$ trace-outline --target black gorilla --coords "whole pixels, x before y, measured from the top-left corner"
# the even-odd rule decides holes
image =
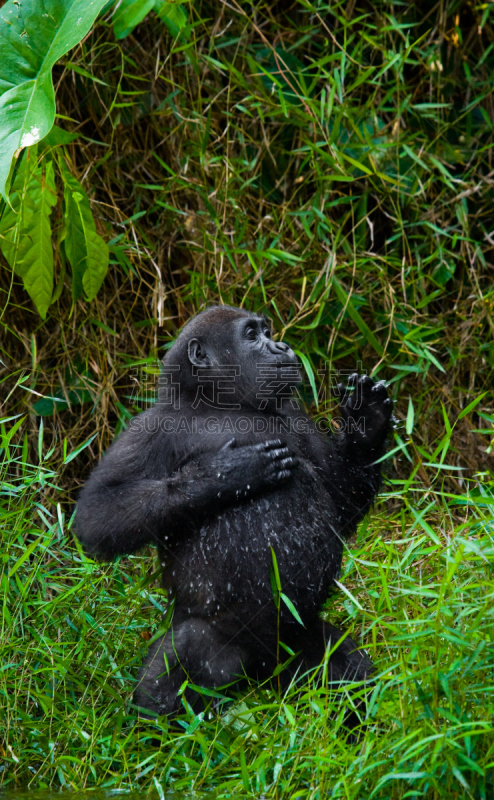
[[[131,553],[148,543],[157,544],[163,567],[163,585],[176,602],[170,631],[151,646],[140,674],[135,704],[157,714],[172,714],[180,708],[179,689],[186,679],[201,687],[216,687],[249,676],[261,680],[271,676],[279,658],[279,640],[296,654],[287,671],[288,675],[319,665],[329,644],[333,647],[344,634],[319,618],[319,610],[340,570],[343,542],[368,511],[380,485],[380,466],[374,462],[383,455],[393,407],[383,383],[375,383],[368,377],[352,376],[353,394],[340,395],[341,432],[331,436],[317,431],[313,421],[299,409],[291,393],[297,381],[298,360],[286,344],[272,340],[267,319],[237,308],[211,307],[188,322],[163,361],[163,380],[157,404],[137,417],[111,447],[82,490],[76,512],[75,531],[88,552],[104,558]],[[372,663],[347,636],[330,657],[329,668],[332,681],[365,679],[372,671]],[[278,610],[271,586],[274,551],[282,588],[303,621],[302,627],[284,601]],[[189,688],[185,695],[196,708],[201,698]],[[210,399],[216,387],[223,395]]]

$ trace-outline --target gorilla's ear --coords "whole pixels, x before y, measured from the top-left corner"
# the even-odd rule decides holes
[[[211,361],[208,353],[205,347],[195,338],[191,338],[188,343],[188,357],[191,364],[197,367],[206,367],[211,366]]]

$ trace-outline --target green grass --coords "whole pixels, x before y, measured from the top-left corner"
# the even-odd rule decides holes
[[[44,487],[56,477],[45,459],[38,467],[22,466],[23,478],[12,478],[23,457],[13,446],[6,466],[1,511],[5,545],[1,576],[3,610],[0,683],[3,723],[1,785],[132,788],[187,792],[213,791],[215,797],[333,797],[338,798],[465,797],[489,799],[494,789],[494,693],[491,681],[494,667],[494,553],[494,484],[475,480],[459,495],[396,481],[389,487],[370,521],[365,521],[346,554],[340,583],[346,588],[328,600],[326,614],[365,643],[378,669],[378,680],[370,698],[361,742],[347,742],[341,720],[350,698],[306,679],[280,698],[272,689],[252,687],[220,713],[195,715],[184,708],[180,730],[169,728],[166,721],[137,726],[131,697],[137,669],[150,637],[159,627],[165,599],[156,586],[153,557],[145,553],[108,566],[93,563],[75,544],[62,511],[43,507]]]
[[[3,263],[0,270],[1,538],[0,786],[136,788],[161,792],[210,792],[219,797],[324,798],[490,798],[494,795],[493,598],[494,295],[493,264],[494,5],[454,1],[439,4],[344,1],[277,3],[200,0],[183,4],[192,26],[187,38],[174,39],[152,14],[127,38],[116,41],[108,14],[56,69],[58,123],[80,137],[48,157],[63,158],[88,192],[100,235],[110,242],[112,264],[96,300],[73,304],[62,239],[63,209],[53,209],[56,299],[42,323],[18,280]],[[251,687],[223,714],[198,719],[184,710],[183,731],[163,729],[158,748],[156,726],[136,726],[131,691],[149,639],[159,630],[164,603],[151,551],[107,566],[92,563],[76,546],[69,523],[78,489],[113,437],[140,407],[157,362],[185,320],[208,302],[230,302],[270,314],[277,332],[305,356],[304,400],[314,416],[331,414],[330,371],[352,371],[357,363],[389,383],[398,423],[385,467],[388,479],[381,498],[345,554],[341,584],[328,601],[327,617],[364,642],[380,673],[360,743],[346,743],[341,724],[345,698],[306,682],[280,698],[268,688]],[[56,410],[51,396],[66,400]]]

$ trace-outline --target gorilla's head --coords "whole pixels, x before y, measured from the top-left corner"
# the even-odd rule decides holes
[[[212,306],[193,317],[185,326],[163,360],[164,367],[171,365],[180,367],[176,377],[184,394],[195,396],[198,385],[198,376],[207,380],[208,374],[220,381],[222,375],[233,376],[231,399],[244,405],[257,406],[256,398],[261,382],[265,388],[271,379],[275,398],[278,384],[284,379],[287,383],[287,370],[292,374],[288,376],[290,385],[300,383],[298,361],[292,349],[283,342],[276,341],[272,338],[271,325],[268,318],[245,310],[228,306]],[[266,398],[268,390],[264,388],[262,397]]]

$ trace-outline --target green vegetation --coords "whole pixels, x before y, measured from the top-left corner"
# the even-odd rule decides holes
[[[27,116],[3,114],[0,135],[16,147],[2,149],[0,176],[11,204],[0,208],[1,409],[0,578],[3,612],[0,639],[0,787],[133,788],[156,793],[210,792],[214,797],[490,799],[494,794],[494,477],[494,307],[493,260],[494,4],[446,0],[440,4],[354,1],[277,3],[201,0],[182,4],[134,1],[108,5],[81,44],[75,34],[24,70],[1,55],[0,101],[6,109],[9,91],[20,108],[29,89],[48,116],[45,128]],[[220,713],[196,717],[185,709],[180,728],[135,723],[132,686],[147,643],[161,628],[164,603],[152,550],[107,566],[86,558],[69,531],[77,489],[115,434],[144,403],[161,355],[185,320],[207,302],[219,301],[267,311],[279,334],[305,356],[305,402],[316,416],[332,412],[328,373],[363,367],[391,384],[398,423],[386,464],[387,483],[373,513],[347,548],[340,584],[326,604],[329,618],[364,642],[380,672],[359,743],[346,742],[341,724],[346,698],[307,680],[280,698],[273,689],[252,687]],[[45,47],[79,4],[60,0],[58,16],[44,22]],[[58,125],[50,130],[49,79],[52,66]],[[9,160],[34,125],[44,137]],[[0,10],[1,53],[15,40],[5,33],[8,2]],[[101,4],[83,17],[88,30]]]
[[[366,732],[360,744],[346,744],[341,724],[346,699],[308,682],[279,699],[272,691],[252,689],[233,706],[209,719],[184,713],[181,730],[168,730],[166,721],[160,724],[160,747],[156,747],[157,730],[150,725],[135,726],[135,714],[130,705],[134,677],[146,647],[145,636],[159,628],[164,599],[154,587],[151,556],[138,556],[105,568],[87,559],[68,536],[62,512],[51,514],[43,505],[44,488],[54,477],[46,462],[35,469],[24,469],[22,484],[10,485],[10,507],[5,503],[2,524],[8,531],[2,588],[5,605],[0,693],[7,706],[4,734],[5,782],[71,786],[144,787],[182,792],[214,789],[216,797],[339,797],[343,798],[448,797],[491,798],[493,789],[492,673],[494,666],[492,643],[494,596],[492,577],[493,543],[492,496],[484,488],[467,498],[430,491],[420,504],[421,494],[400,488],[383,498],[383,507],[399,500],[400,512],[377,514],[348,551],[341,582],[346,589],[328,603],[332,618],[364,638],[379,670],[379,680],[369,702]],[[468,521],[454,524],[455,515]]]

